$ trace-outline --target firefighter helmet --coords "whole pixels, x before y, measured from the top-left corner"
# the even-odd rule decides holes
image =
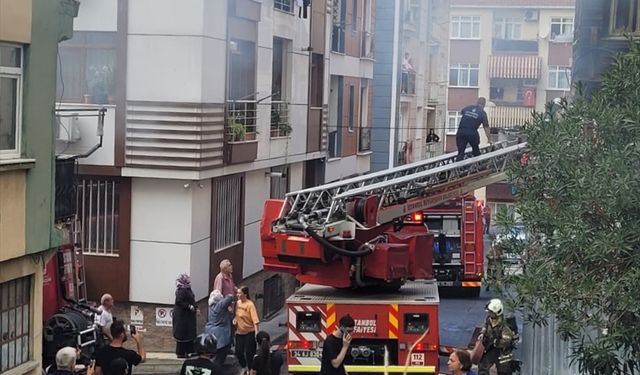
[[[492,312],[496,314],[497,315],[502,315],[503,313],[503,305],[500,299],[494,298],[495,299],[491,299],[487,305],[486,309],[490,312]]]
[[[217,342],[215,336],[211,334],[206,334],[204,333],[197,336],[194,341],[194,349],[196,353],[201,354],[216,354]]]

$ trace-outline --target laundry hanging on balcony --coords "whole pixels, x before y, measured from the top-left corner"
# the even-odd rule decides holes
[[[489,57],[489,78],[514,79],[539,79],[540,73],[540,57],[533,55],[493,55]]]

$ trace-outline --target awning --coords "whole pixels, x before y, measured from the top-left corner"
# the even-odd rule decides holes
[[[489,58],[489,78],[516,79],[539,79],[540,69],[540,58],[535,55],[491,55]]]

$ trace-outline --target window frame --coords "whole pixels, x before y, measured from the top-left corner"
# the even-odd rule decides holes
[[[451,16],[450,23],[451,24],[450,39],[459,40],[481,40],[481,16],[456,15],[458,16]],[[463,23],[467,23],[467,21],[463,22],[462,18],[467,18],[469,19],[468,23],[470,24],[470,36],[461,36],[462,27]],[[474,26],[476,24],[478,25],[477,30],[477,35],[475,35],[475,30]],[[456,35],[454,35],[454,31],[457,31]]]
[[[448,111],[447,120],[446,134],[455,134],[457,131],[458,125],[462,118],[461,112],[459,111]],[[451,122],[452,118],[454,120],[453,127],[451,126]]]
[[[244,174],[236,174],[234,175],[229,175],[214,179],[211,184],[212,194],[211,233],[211,247],[214,253],[218,253],[242,244],[244,240],[244,206],[245,184],[246,179]],[[231,217],[230,203],[224,205],[220,205],[221,202],[230,202],[232,198],[236,199],[234,210],[235,208],[237,217]],[[226,241],[218,239],[220,231],[226,231],[225,236],[233,239]],[[235,222],[235,227],[233,230],[229,225]],[[238,194],[234,198],[232,194]]]
[[[16,99],[15,106],[15,147],[12,149],[0,149],[0,160],[13,159],[17,159],[21,157],[22,127],[22,105],[24,65],[24,51],[23,46],[9,43],[0,43],[0,46],[19,49],[20,61],[19,67],[0,66],[0,78],[11,79],[16,80],[16,90],[15,95]]]
[[[514,17],[495,17],[493,24],[493,34],[494,38],[506,40],[522,40],[523,22],[522,18]],[[519,35],[515,36],[515,31],[517,28],[519,32]],[[510,38],[508,35],[509,28],[512,34]]]
[[[575,29],[575,21],[573,17],[557,16],[559,17],[552,17],[550,24],[550,40],[553,41],[556,37],[565,35],[570,34],[566,32],[562,32],[569,24],[571,28],[571,34],[573,34]],[[553,31],[554,25],[559,25],[560,33],[554,36]],[[567,21],[570,20],[570,22]]]
[[[571,91],[571,66],[553,65],[549,65],[548,70],[547,89],[554,91]],[[568,86],[565,88],[559,87],[559,85],[561,74],[568,74]],[[552,75],[554,76],[554,85],[551,85]]]
[[[632,2],[630,6],[632,10],[629,14],[627,22],[627,26],[630,26],[629,30],[625,28],[616,28],[616,11],[620,0],[611,0],[609,23],[609,34],[615,36],[620,36],[624,33],[631,30],[631,33],[640,33],[640,22],[637,18],[640,14],[640,1],[636,0],[629,0]],[[634,18],[636,20],[636,24],[634,26],[633,22]]]
[[[274,9],[288,14],[294,14],[294,0],[274,0]],[[291,10],[289,10],[283,8],[287,7]]]
[[[31,275],[4,281],[0,283],[0,320],[3,321],[6,317],[7,329],[11,331],[11,316],[13,312],[13,321],[14,337],[11,337],[5,341],[1,339],[4,335],[3,328],[5,324],[0,324],[0,347],[6,347],[6,354],[0,350],[0,373],[8,372],[32,360],[33,352],[33,345],[32,330],[34,326],[32,316],[34,304],[33,297],[33,279]],[[13,363],[11,366],[10,355],[10,347],[12,343],[14,347],[13,354]],[[21,350],[20,356],[21,358],[21,363],[16,363],[18,349]],[[18,288],[21,289],[22,299],[18,301]],[[13,302],[11,299],[10,287],[13,287]],[[21,320],[22,321],[18,322],[18,312],[22,313]],[[20,335],[15,334],[18,330],[18,324],[20,328]],[[21,342],[20,348],[17,348],[17,342]],[[8,294],[5,301],[4,293]],[[4,361],[8,361],[6,367]],[[26,345],[23,343],[26,338]]]
[[[449,87],[454,88],[479,88],[479,64],[455,63],[457,64],[449,64]],[[452,84],[451,79],[451,74],[453,69],[457,70],[457,74],[456,85]],[[466,84],[461,84],[461,72],[467,71],[466,80]],[[472,70],[476,72],[476,80],[475,85],[472,85],[471,74]]]

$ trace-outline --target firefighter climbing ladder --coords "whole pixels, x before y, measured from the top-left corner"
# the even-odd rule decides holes
[[[428,208],[447,200],[490,184],[504,180],[506,167],[512,162],[518,160],[526,148],[526,143],[508,146],[504,142],[481,148],[481,155],[456,162],[456,153],[450,153],[434,158],[374,173],[287,194],[280,217],[285,223],[303,222],[318,229],[346,219],[354,222],[361,228],[367,228],[366,224],[348,215],[348,206],[357,199],[372,196],[378,197],[377,224],[387,223],[412,212]],[[466,156],[471,156],[468,149]]]

